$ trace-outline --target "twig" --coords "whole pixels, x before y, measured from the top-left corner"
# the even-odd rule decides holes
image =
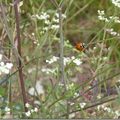
[[[107,103],[111,101],[115,100],[119,97],[117,96],[110,98],[106,100],[100,101],[97,102],[91,105],[87,106],[82,109],[81,108],[77,110],[71,111],[69,114],[75,113],[83,110],[87,110],[87,109],[95,107],[102,104]],[[67,115],[68,114],[64,114],[60,116],[59,118],[62,116],[63,117]]]
[[[53,5],[54,5],[57,9],[59,5],[58,4],[56,1],[57,0],[50,0]]]
[[[14,7],[16,22],[16,28],[17,36],[16,34],[18,45],[17,47],[18,51],[18,52],[21,58],[21,45],[20,32],[20,28],[19,23],[20,25],[19,20],[19,15],[18,8],[19,0],[14,0]],[[22,64],[20,63],[22,63],[19,57],[18,56],[18,61],[19,75],[21,90],[23,99],[24,107],[25,111],[27,111],[27,107],[26,109],[25,105],[27,102],[25,88],[23,77],[22,66]]]
[[[117,76],[120,75],[120,72],[117,73],[99,82],[95,85],[90,88],[89,88],[80,95],[73,99],[74,100],[76,100],[82,96],[86,93],[93,89],[97,86],[102,84],[103,83],[112,79],[112,78]]]

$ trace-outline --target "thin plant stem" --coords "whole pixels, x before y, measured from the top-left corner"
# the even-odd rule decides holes
[[[12,94],[11,83],[11,79],[9,80],[8,89],[8,94],[9,106],[11,108],[10,110],[10,114],[12,114],[12,110],[11,112],[12,109],[11,106],[12,108],[11,104],[12,106]]]
[[[58,9],[59,15],[59,20],[60,34],[60,67],[61,77],[61,81],[64,85],[64,88],[66,92],[67,90],[65,78],[64,64],[64,44],[63,31],[63,25],[62,12],[62,4],[61,4]],[[68,100],[66,100],[67,109],[67,113],[66,118],[69,118],[69,107]]]
[[[90,108],[92,108],[105,103],[109,103],[108,102],[116,100],[118,97],[119,96],[113,96],[115,97],[111,97],[107,99],[103,100],[101,100],[91,105],[87,106],[82,109],[81,108],[70,112],[69,114],[70,114],[82,111],[82,110],[86,110]],[[67,113],[66,113],[60,116],[61,119],[61,116],[63,117],[67,115]]]
[[[20,28],[19,23],[20,25],[19,19],[19,15],[18,8],[19,0],[14,0],[14,7],[16,22],[16,28],[17,36],[16,34],[18,45],[17,47],[18,51],[18,52],[21,58],[21,45],[20,32]],[[19,77],[21,89],[23,99],[24,107],[25,111],[27,111],[27,107],[26,109],[25,105],[27,102],[25,88],[25,86],[23,78],[22,63],[19,57],[18,59],[18,63],[19,73]]]
[[[59,24],[60,38],[60,69],[61,77],[61,81],[64,85],[65,91],[66,89],[66,84],[64,70],[64,43],[63,32],[63,28],[62,15],[62,9],[60,5],[58,9],[59,15]]]
[[[1,2],[0,6],[1,10],[1,14],[0,18],[3,25],[4,23],[4,27],[6,32],[11,44],[13,53],[15,57],[17,65],[18,63],[18,56],[20,60],[21,59],[20,55],[19,55],[17,50],[14,44],[12,32],[13,32],[9,25],[8,24],[7,19],[6,15],[7,16],[5,13],[5,10],[3,5]]]
[[[62,13],[62,9],[63,1],[62,4],[61,2],[59,6],[56,0],[51,0],[51,4],[52,2],[57,9],[58,9],[59,17],[59,25],[60,39],[60,80],[64,85],[64,89],[66,93],[67,89],[65,78],[64,63],[64,44],[63,29],[63,24]],[[67,109],[67,113],[66,118],[70,117],[69,116],[69,107],[68,100],[66,100]]]

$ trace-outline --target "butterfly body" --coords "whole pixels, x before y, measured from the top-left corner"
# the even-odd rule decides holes
[[[84,51],[85,49],[84,45],[82,44],[84,43],[78,42],[80,43],[76,43],[75,48],[80,51]]]

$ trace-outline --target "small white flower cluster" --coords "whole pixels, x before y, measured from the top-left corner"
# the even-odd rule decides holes
[[[13,118],[11,114],[10,113],[10,109],[7,105],[4,110],[5,112],[5,116],[4,114],[3,119],[8,119]]]
[[[64,66],[65,66],[70,63],[71,59],[70,57],[64,57]]]
[[[73,56],[71,57],[64,57],[64,66],[66,66],[66,65],[71,63],[72,62],[76,65],[78,66],[82,64],[82,61],[79,59],[75,59],[75,57]],[[41,71],[47,74],[56,74],[56,73],[58,69],[56,66],[54,69],[50,68],[42,68]],[[50,60],[46,60],[46,63],[50,64],[54,64],[53,63],[58,61],[60,58],[55,56],[53,56]]]
[[[56,73],[56,69],[44,68],[42,68],[41,71],[46,73],[47,74],[55,74]]]
[[[71,113],[70,115],[69,113],[69,119],[71,119],[75,117],[75,113]]]
[[[43,95],[44,93],[44,89],[41,83],[41,81],[37,81],[35,87],[31,87],[28,91],[28,93],[32,96]]]
[[[34,103],[36,105],[40,105],[41,104],[39,100],[35,100]]]
[[[120,0],[112,0],[112,3],[116,6],[120,8]]]
[[[109,16],[109,18],[106,17],[105,14],[104,10],[98,10],[98,19],[102,21],[109,22],[120,23],[119,17],[115,16]]]
[[[108,57],[105,56],[101,57],[97,56],[99,57],[95,57],[91,59],[91,63],[93,63],[93,64],[98,61],[107,62],[108,61]]]
[[[75,98],[79,96],[79,93],[77,92],[75,92],[73,97]]]
[[[97,108],[98,111],[103,110],[116,116],[116,115],[119,116],[120,116],[120,112],[119,111],[115,111],[111,109],[111,108],[104,105],[98,105]]]
[[[115,116],[114,117],[114,118],[118,118],[120,115],[120,111],[118,110],[111,110],[113,109],[104,105],[98,105],[97,107],[98,111],[103,110]]]
[[[3,56],[4,55],[0,54],[0,75],[3,74],[9,74],[10,70],[12,69],[13,65],[12,63],[4,63],[2,60]]]
[[[78,66],[82,64],[82,61],[79,59],[75,59],[75,57],[73,56],[71,57],[64,57],[64,63],[65,67],[67,64],[68,62],[68,64],[72,62],[76,64]]]
[[[35,14],[37,15],[33,16],[40,20],[46,20],[51,17],[50,16],[50,15],[45,12],[41,12],[41,15]]]
[[[82,64],[82,61],[79,59],[75,59],[75,57],[73,56],[71,57],[64,57],[64,64],[65,66],[70,63],[72,62],[76,64],[78,66]],[[58,59],[59,61],[59,57],[53,56],[50,60],[46,60],[46,64],[47,63],[51,64],[57,61]]]
[[[113,113],[115,114],[114,119],[116,119],[117,117],[117,120],[119,116],[120,118],[120,111],[117,110]]]
[[[68,89],[66,90],[70,90],[74,87],[74,83],[70,83],[72,84],[67,84],[66,88]]]
[[[40,45],[39,42],[39,40],[35,38],[35,33],[33,31],[32,35],[33,39],[33,43],[38,46]]]
[[[38,112],[38,108],[36,106],[33,110],[32,108],[31,110],[31,105],[28,103],[26,103],[25,106],[26,107],[29,109],[30,109],[30,110],[25,113],[26,116],[29,117],[34,113],[37,113]]]
[[[112,35],[114,36],[118,36],[119,38],[120,34],[113,30],[113,28],[109,29],[106,29],[106,33],[107,32]]]
[[[87,105],[86,104],[85,102],[81,103],[80,102],[80,107],[83,108]]]
[[[5,108],[5,112],[8,114],[10,114],[10,109],[7,105]]]
[[[46,60],[46,63],[51,64],[55,62],[59,59],[59,57],[53,56],[50,60]]]
[[[51,17],[48,13],[44,12],[40,12],[42,13],[39,15],[37,14],[32,16],[33,18],[37,18],[38,20],[42,20],[43,21],[45,26],[42,28],[41,34],[45,34],[43,33],[45,32],[51,29],[51,30],[55,30],[59,29],[59,15],[57,12],[55,15],[52,19],[50,19]],[[62,14],[62,18],[65,19],[66,17],[66,15]]]
[[[78,66],[82,64],[82,63],[83,62],[78,59],[74,59],[73,62]]]

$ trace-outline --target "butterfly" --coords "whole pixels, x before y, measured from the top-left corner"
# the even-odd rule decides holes
[[[83,43],[79,42],[77,44],[76,42],[75,48],[80,51],[84,51],[85,49],[85,47]]]

